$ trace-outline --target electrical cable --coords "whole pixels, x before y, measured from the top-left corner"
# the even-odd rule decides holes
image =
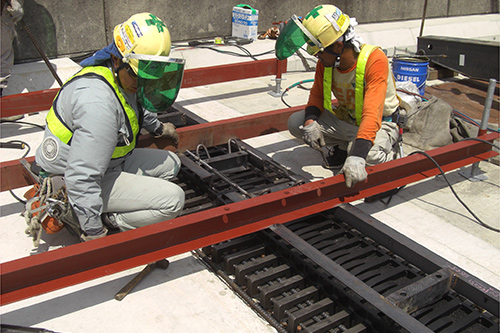
[[[417,151],[410,153],[408,156],[416,154],[421,154],[423,155],[429,159],[434,163],[441,173],[447,184],[456,198],[466,209],[478,222],[478,224],[492,231],[500,233],[500,230],[485,223],[478,217],[476,215],[459,197],[455,191],[451,184],[447,178],[444,172],[440,166],[428,153],[421,151]],[[491,144],[490,142],[486,141],[485,142]],[[467,138],[470,139],[476,139],[474,138]],[[477,140],[479,141],[483,141],[485,140]]]
[[[41,129],[45,130],[45,126],[33,123],[27,122],[16,120],[9,120],[1,119],[0,122],[0,124],[5,123],[15,123],[24,124],[41,128]]]
[[[291,89],[295,87],[304,84],[302,83],[314,82],[314,79],[308,79],[300,81],[299,81],[291,85],[285,89],[281,95],[281,100],[287,107],[291,108],[292,106],[289,105],[284,99],[284,95]],[[303,89],[307,89],[305,88],[303,87]]]
[[[475,125],[480,128],[480,124],[468,116],[463,113],[458,111],[459,110],[452,109],[454,114],[474,125]],[[401,92],[420,97],[424,101],[429,101],[425,97],[417,93],[415,93],[401,89],[395,89],[400,92]],[[498,133],[500,133],[500,130],[491,128],[488,127],[487,130]],[[408,117],[411,117],[415,115],[418,111],[416,112]]]
[[[271,50],[257,54],[253,54],[247,49],[240,45],[236,44],[227,44],[230,46],[234,46],[243,51],[243,54],[232,51],[219,49],[219,48],[211,46],[199,45],[194,46],[186,45],[185,46],[196,48],[212,50],[213,51],[224,54],[229,55],[241,57],[249,57],[253,59],[254,60],[259,60],[255,57],[257,57],[273,53],[276,51],[272,50]],[[182,45],[177,45],[177,47],[181,46]]]
[[[471,140],[478,141],[489,144],[495,148],[500,150],[500,147],[488,141],[482,139],[476,138],[465,138],[461,140],[458,142],[463,141]]]
[[[31,148],[28,143],[25,142],[20,140],[12,140],[4,143],[0,142],[0,148],[8,148],[21,149],[28,148],[22,156],[21,159],[26,157],[29,153],[31,149]],[[26,201],[20,198],[10,189],[9,190],[9,191],[14,198],[18,201],[26,205]]]

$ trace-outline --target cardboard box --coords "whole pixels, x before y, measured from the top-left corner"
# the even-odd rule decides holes
[[[245,4],[241,4],[233,7],[232,16],[232,36],[237,37],[255,40],[257,39],[258,19],[258,11],[250,6]]]

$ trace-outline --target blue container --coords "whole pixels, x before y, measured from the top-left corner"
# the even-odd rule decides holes
[[[394,57],[392,61],[392,68],[396,81],[404,82],[405,81],[410,81],[414,83],[417,87],[421,96],[424,96],[427,77],[428,77],[428,69],[429,61],[425,59],[414,58],[410,57]]]

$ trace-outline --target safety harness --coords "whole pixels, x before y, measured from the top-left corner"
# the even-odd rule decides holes
[[[48,234],[54,234],[62,230],[65,226],[69,227],[68,231],[80,237],[81,231],[78,219],[75,214],[69,203],[65,186],[63,176],[59,175],[51,175],[44,177],[39,177],[38,180],[32,188],[26,192],[24,196],[27,200],[24,213],[23,213],[27,226],[25,233],[33,238],[33,243],[35,247],[39,247],[42,229]]]

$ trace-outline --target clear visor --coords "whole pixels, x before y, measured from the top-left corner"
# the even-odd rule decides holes
[[[138,60],[137,75],[137,94],[138,100],[144,108],[152,112],[164,111],[174,103],[180,89],[182,83],[185,63],[184,59],[171,58],[162,56],[154,56],[135,54],[127,54],[124,59],[132,58]]]
[[[316,50],[324,50],[322,45],[304,26],[300,20],[295,14],[287,22],[280,33],[275,46],[276,57],[280,60],[284,60],[293,54],[306,43],[311,46],[315,47]]]

